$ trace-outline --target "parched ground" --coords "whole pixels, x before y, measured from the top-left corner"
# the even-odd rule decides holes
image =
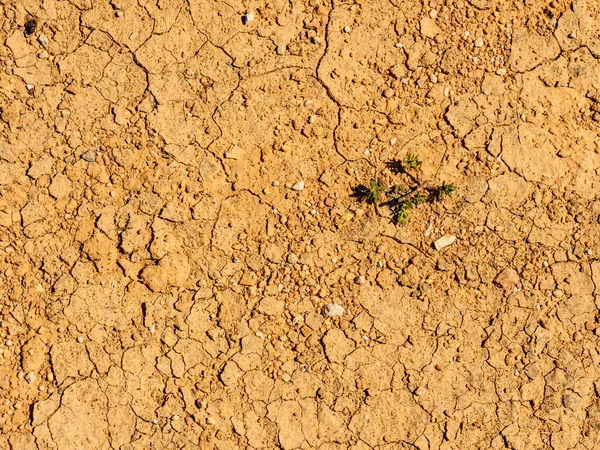
[[[156,0],[4,0],[0,12],[0,450],[248,449],[591,450],[600,448],[600,2],[593,0],[429,0],[286,1]],[[425,183],[454,182],[455,196],[413,211],[406,226],[394,225],[389,209],[360,201],[352,190],[372,179],[399,180],[389,165],[414,152],[424,161],[416,176]],[[440,251],[432,244],[445,234],[456,241]]]

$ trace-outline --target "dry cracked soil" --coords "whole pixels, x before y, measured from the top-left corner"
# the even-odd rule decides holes
[[[553,0],[269,0],[3,0],[0,4],[0,438],[1,450],[268,449],[439,450],[595,450],[600,442],[600,2]],[[423,184],[455,183],[454,196],[413,209],[406,225],[395,224],[390,209],[361,200],[352,193],[371,179],[406,180],[393,167],[411,153],[424,161],[412,176]]]

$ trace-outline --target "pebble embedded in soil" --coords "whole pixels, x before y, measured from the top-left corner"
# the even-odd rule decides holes
[[[96,158],[96,154],[94,151],[90,150],[82,154],[81,158],[87,162],[95,162]]]
[[[44,34],[40,34],[37,39],[41,46],[45,48],[48,46],[49,42],[48,38]]]
[[[440,251],[449,246],[453,244],[456,240],[456,236],[454,235],[444,235],[434,242],[434,247],[435,245],[436,250]]]
[[[339,317],[343,315],[345,311],[344,307],[340,305],[335,303],[330,303],[332,304],[328,304],[323,307],[323,316],[326,317]]]
[[[305,182],[302,180],[301,180],[297,182],[291,187],[292,190],[297,191],[299,192],[303,190],[305,186]]]
[[[242,21],[243,25],[247,25],[254,21],[254,14],[252,13],[246,13],[246,14],[242,16]]]

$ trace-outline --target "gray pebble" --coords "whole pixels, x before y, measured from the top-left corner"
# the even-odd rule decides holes
[[[84,160],[91,163],[91,162],[95,162],[96,158],[96,154],[94,151],[90,150],[88,151],[87,151],[81,156],[83,160]]]
[[[40,34],[37,39],[41,46],[45,48],[48,46],[49,41],[47,37],[43,34]]]

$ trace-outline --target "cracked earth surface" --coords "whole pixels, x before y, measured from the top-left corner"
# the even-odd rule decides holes
[[[503,0],[388,0],[328,1],[110,0],[4,0],[0,10],[0,448],[14,450],[69,449],[516,449],[600,449],[600,34],[600,4],[594,0]],[[458,186],[454,197],[416,210],[405,227],[393,225],[389,212],[351,197],[353,188],[375,177],[392,180],[389,163],[415,152],[424,162],[419,176],[433,182],[452,181]],[[431,244],[443,235],[457,236],[455,243],[439,251]],[[28,35],[24,26],[34,15],[38,26]]]

